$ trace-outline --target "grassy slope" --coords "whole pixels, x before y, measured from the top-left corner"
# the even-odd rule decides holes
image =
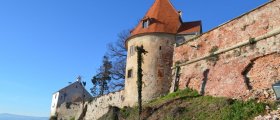
[[[145,104],[142,116],[142,118],[147,119],[154,120],[160,118],[166,120],[189,120],[193,119],[198,120],[244,120],[251,119],[256,116],[265,112],[265,103],[258,103],[254,101],[248,101],[246,102],[224,98],[220,98],[208,96],[201,96],[195,91],[188,89],[169,94],[168,95],[154,100],[150,102]],[[117,115],[119,119],[123,119],[136,120],[138,119],[137,111],[137,107],[132,108],[124,108],[118,111]],[[100,119],[108,119],[108,115],[106,115]]]

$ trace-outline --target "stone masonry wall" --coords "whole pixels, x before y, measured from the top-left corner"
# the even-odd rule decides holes
[[[121,108],[123,107],[124,99],[124,95],[123,97],[124,92],[122,91],[119,92],[111,93],[107,95],[102,96],[93,100],[94,101],[88,102],[85,104],[89,107],[87,107],[86,116],[85,115],[84,120],[95,120],[101,117],[109,111],[109,107],[111,106],[115,106]]]
[[[71,118],[75,118],[75,120],[76,120],[80,117],[83,116],[84,120],[96,120],[101,117],[109,111],[109,107],[112,106],[120,107],[121,108],[123,107],[124,99],[123,94],[125,93],[122,91],[118,91],[120,92],[109,93],[111,94],[100,96],[102,97],[93,98],[92,100],[84,102],[84,107],[82,107],[82,103],[80,102],[71,103],[68,107],[67,107],[66,103],[63,103],[57,110],[58,115],[58,119],[66,120],[70,120]],[[85,113],[84,116],[82,115],[83,111]]]
[[[180,65],[179,88],[182,89],[189,87],[198,90],[203,94],[217,96],[221,96],[242,99],[254,98],[263,99],[274,99],[273,92],[271,88],[271,85],[280,80],[280,34],[276,34],[265,38],[260,41],[256,42],[255,39],[266,34],[276,32],[280,30],[280,0],[274,0],[252,11],[224,24],[194,39],[190,40],[174,49],[173,65],[178,64]],[[242,43],[246,43],[247,42],[252,42],[244,46],[240,46],[221,53],[216,55],[220,50],[224,50]],[[175,82],[175,76],[173,76],[173,82]],[[202,57],[212,55],[204,59],[205,58]],[[176,71],[173,68],[173,73]]]
[[[144,49],[148,52],[143,57],[143,62],[142,66],[143,72],[143,81],[142,96],[143,102],[146,102],[160,96],[168,93],[169,91],[171,80],[170,82],[171,71],[170,67],[172,66],[173,49],[173,45],[175,42],[175,35],[170,34],[158,33],[149,33],[151,34],[140,35],[130,39],[127,44],[128,48],[128,55],[127,59],[126,72],[132,69],[132,73],[131,77],[128,77],[128,73],[126,73],[125,88],[125,100],[126,106],[134,106],[137,102],[137,93],[138,95],[137,88],[137,55],[136,50],[132,50],[137,46],[143,45]]]
[[[61,104],[60,107],[57,108],[57,114],[58,120],[69,120],[73,118],[77,119],[81,114],[82,110],[82,104],[79,102],[75,102],[70,104],[65,102],[66,103]]]

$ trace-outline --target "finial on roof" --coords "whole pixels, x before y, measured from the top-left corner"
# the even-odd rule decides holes
[[[78,82],[81,82],[81,78],[82,80],[81,76],[78,76],[77,79]]]
[[[183,13],[180,9],[178,12],[180,16],[181,18],[183,14]]]

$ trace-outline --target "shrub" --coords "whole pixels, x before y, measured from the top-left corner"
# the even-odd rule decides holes
[[[213,46],[209,52],[210,55],[207,59],[207,61],[214,62],[214,65],[219,59],[219,55],[215,54],[216,51],[218,51],[218,46]]]
[[[256,42],[255,38],[250,38],[249,41],[250,44],[255,44]]]
[[[67,109],[71,109],[71,104],[73,103],[69,102],[66,102],[66,107]]]
[[[250,49],[252,49],[256,48],[256,42],[255,38],[250,38],[249,41]]]
[[[71,117],[70,120],[75,120],[75,117]]]
[[[212,54],[217,51],[218,51],[219,47],[218,49],[218,46],[213,46],[209,52],[211,54],[212,52]]]
[[[228,106],[223,112],[222,114],[224,119],[229,119],[229,118],[233,120],[249,119],[253,117],[251,116],[254,116],[264,112],[265,110],[265,104],[263,103],[258,103],[255,101],[252,100],[244,102],[242,101],[234,101],[232,105]]]
[[[51,116],[49,120],[57,120],[57,116]]]
[[[87,101],[90,103],[92,103],[95,98],[91,98]]]

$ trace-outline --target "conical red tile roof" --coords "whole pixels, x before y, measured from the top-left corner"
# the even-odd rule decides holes
[[[150,33],[159,32],[176,34],[182,23],[180,16],[178,12],[173,6],[170,2],[169,0],[156,0],[152,6],[146,14],[143,19],[143,20],[148,19],[150,20],[150,24],[149,24],[148,28],[143,28],[142,23],[144,21],[140,21],[138,25],[131,31],[131,36],[144,33]]]

